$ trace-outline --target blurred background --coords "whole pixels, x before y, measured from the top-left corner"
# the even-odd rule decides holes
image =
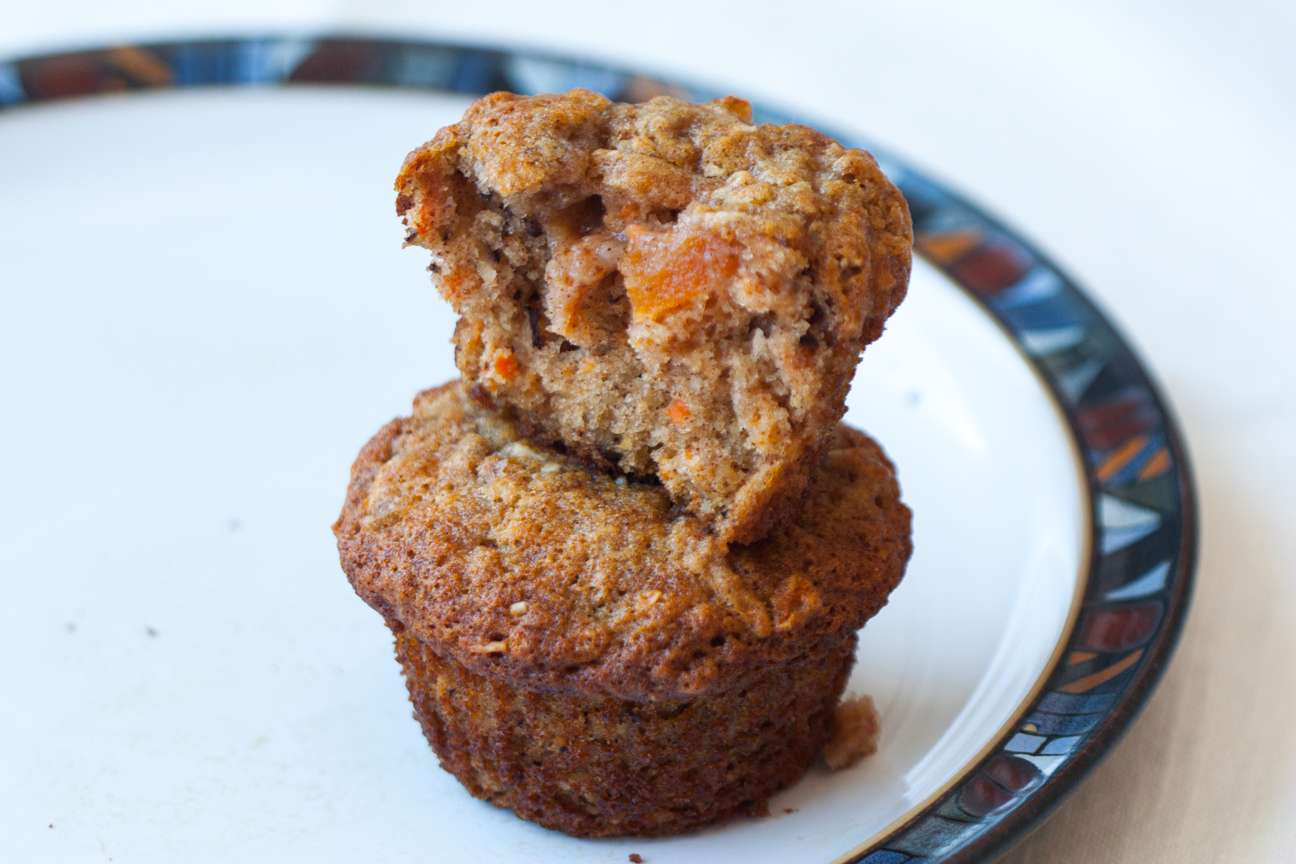
[[[1286,733],[1296,701],[1296,455],[1296,341],[1290,333],[1296,307],[1296,280],[1290,258],[1296,238],[1296,5],[1289,2],[937,2],[698,3],[466,2],[118,2],[1,0],[0,59],[109,44],[190,37],[326,32],[536,48],[692,80],[772,105],[803,121],[862,136],[960,191],[1030,239],[1074,276],[1129,338],[1161,381],[1181,419],[1195,465],[1202,512],[1201,552],[1196,600],[1181,646],[1160,688],[1127,737],[1049,820],[1003,859],[1012,862],[1287,862],[1296,848],[1296,750]]]

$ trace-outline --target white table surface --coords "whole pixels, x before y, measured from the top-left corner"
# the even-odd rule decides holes
[[[1125,740],[1048,822],[1003,859],[1012,862],[1281,862],[1296,856],[1296,746],[1288,732],[1296,695],[1296,452],[1296,342],[1288,332],[1296,307],[1296,270],[1288,259],[1296,240],[1296,5],[1289,2],[993,2],[799,3],[700,4],[671,0],[644,5],[579,2],[250,2],[194,3],[1,0],[0,57],[99,45],[110,41],[323,28],[397,36],[431,36],[556,49],[715,83],[738,94],[786,106],[835,128],[860,132],[964,192],[1029,237],[1073,274],[1133,342],[1165,387],[1185,430],[1195,465],[1202,515],[1199,579],[1194,608],[1177,655],[1160,688]]]

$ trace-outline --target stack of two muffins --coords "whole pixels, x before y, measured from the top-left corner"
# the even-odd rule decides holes
[[[393,632],[417,717],[439,758],[470,792],[540,824],[579,836],[673,834],[738,813],[763,813],[770,795],[803,775],[822,747],[853,662],[857,631],[886,601],[909,559],[909,520],[890,464],[875,442],[838,422],[861,349],[876,337],[906,290],[912,232],[905,202],[865,152],[846,149],[804,126],[753,126],[748,105],[732,98],[698,106],[665,98],[624,106],[584,90],[557,96],[488,96],[408,158],[396,184],[409,242],[432,250],[434,281],[459,314],[455,359],[464,379],[420,394],[411,417],[390,422],[360,453],[336,532],[344,569],[359,595],[383,615]]]

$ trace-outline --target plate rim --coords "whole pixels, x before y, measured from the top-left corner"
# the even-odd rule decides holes
[[[1082,463],[1085,489],[1090,505],[1087,571],[1084,575],[1082,610],[1060,637],[1066,655],[1084,647],[1081,626],[1087,616],[1124,610],[1127,602],[1161,595],[1163,605],[1151,631],[1121,659],[1136,659],[1108,681],[1130,674],[1107,712],[1039,786],[1027,787],[1022,804],[992,811],[983,830],[969,840],[930,856],[887,856],[897,837],[940,814],[957,792],[944,795],[877,846],[842,859],[843,864],[891,864],[939,862],[970,864],[999,857],[1047,818],[1119,742],[1146,705],[1166,670],[1186,622],[1195,581],[1199,550],[1199,524],[1195,481],[1186,442],[1177,418],[1164,392],[1130,342],[1084,291],[1051,258],[986,210],[924,176],[915,176],[916,183],[931,184],[944,200],[939,201],[940,218],[959,210],[969,226],[981,232],[988,246],[1005,242],[1035,266],[1028,274],[1044,272],[1059,281],[1060,297],[1081,307],[1091,326],[1111,342],[1106,346],[1107,361],[1121,365],[1158,424],[1176,494],[1173,509],[1164,511],[1176,521],[1158,526],[1152,534],[1168,534],[1167,567],[1160,590],[1109,597],[1152,574],[1127,569],[1121,574],[1129,578],[1094,597],[1102,568],[1127,545],[1104,551],[1104,540],[1116,533],[1102,521],[1103,490],[1120,487],[1120,468],[1104,478],[1102,469],[1122,447],[1098,447],[1078,408],[1086,393],[1067,399],[1057,373],[1026,347],[1022,327],[993,302],[1018,285],[993,288],[955,270],[966,258],[938,261],[915,246],[915,250],[973,298],[1003,329],[1045,386],[1065,421]],[[987,755],[955,782],[960,792],[966,781],[1007,750],[1013,735],[1001,735]],[[1049,693],[1036,692],[1024,702],[1018,718],[1027,716]],[[1059,664],[1043,673],[1047,683],[1061,681]],[[893,169],[911,171],[897,160]],[[880,162],[891,157],[876,149]],[[904,182],[896,182],[909,197]],[[1095,675],[1119,665],[1120,660]]]
[[[995,320],[1049,394],[1071,437],[1088,499],[1088,540],[1073,607],[1056,649],[1030,694],[980,753],[920,806],[836,859],[837,864],[894,864],[940,862],[969,864],[1002,854],[1053,812],[1120,740],[1148,701],[1166,669],[1187,618],[1199,552],[1196,491],[1186,443],[1166,396],[1130,343],[1082,289],[1030,241],[950,187],[871,143],[829,132],[838,142],[869,150],[905,195],[914,216],[915,250]],[[554,90],[582,86],[624,99],[666,94],[701,102],[726,95],[726,91],[558,53],[435,39],[315,31],[156,40],[0,59],[0,117],[19,107],[110,93],[220,86],[344,85],[469,95],[555,82]],[[754,113],[759,122],[794,122],[792,113],[756,103]]]

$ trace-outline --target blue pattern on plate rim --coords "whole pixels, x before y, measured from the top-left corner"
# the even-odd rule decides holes
[[[854,864],[909,864],[977,861],[1002,851],[1054,808],[1127,729],[1160,678],[1186,617],[1196,555],[1195,504],[1184,444],[1157,388],[1123,339],[1067,277],[1029,244],[971,204],[890,156],[874,152],[884,170],[906,195],[914,218],[917,251],[978,301],[999,321],[1046,381],[1066,418],[1084,459],[1093,512],[1092,554],[1080,616],[1042,690],[977,764],[928,807],[849,859]],[[0,62],[0,111],[38,102],[110,92],[224,85],[349,84],[480,94],[503,89],[529,94],[585,87],[627,102],[664,94],[702,102],[725,94],[563,58],[435,43],[339,37],[295,38],[270,37],[140,44]],[[757,122],[790,122],[792,117],[757,106]]]

